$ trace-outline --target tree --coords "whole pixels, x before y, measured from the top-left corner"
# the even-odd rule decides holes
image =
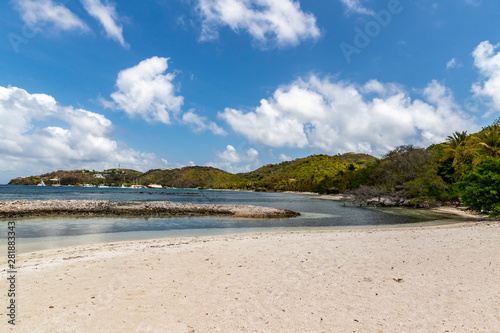
[[[459,153],[461,146],[463,146],[468,137],[468,135],[466,131],[461,132],[455,131],[452,135],[447,137],[446,142],[444,145],[445,159],[451,158],[455,161],[456,158]]]
[[[480,163],[475,170],[470,171],[463,176],[459,186],[463,203],[472,210],[483,213],[488,214],[492,217],[500,216],[500,159],[488,158]]]
[[[477,137],[478,141],[478,145],[477,149],[479,154],[489,157],[500,158],[500,126],[495,124],[485,128],[479,133]]]
[[[466,131],[462,132],[456,132],[447,137],[446,143],[443,144],[443,149],[444,155],[441,160],[442,163],[448,160],[452,160],[451,167],[453,167],[455,174],[455,180],[468,171],[472,169],[473,164],[476,160],[476,156],[477,138],[475,135],[468,135]]]

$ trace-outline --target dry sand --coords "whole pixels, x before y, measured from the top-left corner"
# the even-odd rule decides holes
[[[265,233],[244,235],[128,242],[77,247],[20,255],[18,259],[18,302],[16,331],[6,324],[5,305],[1,306],[0,331],[37,332],[500,332],[500,223],[472,222],[465,224],[435,227],[314,232]],[[0,287],[3,296],[7,287],[4,269]]]

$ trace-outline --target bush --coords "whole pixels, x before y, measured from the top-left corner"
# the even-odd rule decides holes
[[[478,164],[476,170],[470,171],[463,176],[459,185],[460,192],[463,203],[472,210],[483,213],[489,214],[490,217],[496,217],[500,216],[500,160],[491,158],[490,158]]]

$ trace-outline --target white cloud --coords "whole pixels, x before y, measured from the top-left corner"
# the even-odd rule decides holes
[[[274,43],[281,47],[290,45],[294,46],[299,44],[301,40],[314,39],[320,37],[320,31],[316,25],[316,18],[311,14],[302,12],[299,1],[287,0],[199,0],[198,9],[203,21],[200,40],[204,41],[218,38],[218,29],[222,26],[227,26],[236,32],[244,30],[250,34],[256,43],[263,47],[267,47]]]
[[[259,157],[258,159],[259,154],[257,150],[253,148],[248,149],[244,155],[240,153],[231,145],[227,145],[225,151],[216,153],[216,161],[207,163],[207,166],[211,166],[217,168],[219,168],[228,172],[235,173],[248,172],[254,170],[260,164]]]
[[[87,12],[93,17],[100,22],[104,29],[108,37],[115,40],[119,42],[123,47],[128,48],[129,46],[125,41],[123,35],[123,30],[122,26],[119,22],[119,17],[116,11],[115,5],[110,3],[106,1],[106,4],[104,4],[99,0],[81,0],[81,2]]]
[[[381,155],[400,144],[414,144],[423,146],[442,141],[454,130],[472,130],[477,127],[457,106],[450,90],[433,80],[424,90],[423,94],[427,102],[417,99],[413,100],[405,91],[394,84],[385,84],[372,80],[363,86],[359,86],[340,81],[333,81],[312,75],[308,80],[300,79],[276,90],[271,98],[261,100],[260,105],[250,112],[228,108],[218,116],[229,124],[234,131],[243,135],[254,142],[274,147],[316,148],[324,152],[334,153],[354,151]],[[377,94],[370,98],[363,93]]]
[[[162,58],[156,56],[142,61],[136,66],[120,71],[116,83],[117,91],[111,94],[111,97],[115,103],[117,108],[125,111],[130,117],[139,116],[150,122],[158,121],[166,124],[170,124],[170,113],[176,114],[180,112],[183,101],[183,96],[176,96],[175,88],[172,82],[175,77],[173,73],[162,74],[168,69],[168,58]]]
[[[211,121],[208,121],[206,117],[197,115],[193,110],[189,110],[189,111],[183,114],[182,119],[184,123],[190,125],[195,133],[199,133],[209,129],[213,134],[218,135],[227,135],[226,131],[215,123]]]
[[[58,30],[68,31],[73,30],[88,31],[89,29],[87,25],[79,18],[67,8],[64,5],[55,3],[51,0],[18,0],[14,2],[16,9],[20,12],[22,20],[30,27],[39,29],[50,26]]]
[[[457,63],[456,64],[456,60],[457,59],[453,58],[449,61],[448,60],[446,67],[447,69],[456,67]]]
[[[462,67],[462,64],[457,61],[456,58],[452,58],[451,60],[447,62],[446,67],[448,69],[457,68]]]
[[[22,89],[14,87],[0,87],[0,169],[3,177],[10,177],[26,175],[62,169],[101,169],[115,167],[119,164],[123,167],[145,170],[162,164],[161,160],[152,154],[138,152],[112,139],[113,129],[112,122],[102,115],[81,109],[59,105],[53,97],[45,94],[31,94]]]
[[[286,155],[287,154],[281,153],[278,158],[279,160],[284,161],[291,161],[292,159],[291,157]]]
[[[494,46],[488,41],[484,41],[479,44],[473,52],[474,64],[479,70],[483,78],[483,80],[473,85],[472,89],[476,96],[485,97],[491,101],[491,106],[495,111],[500,111],[500,52],[494,52],[500,47],[500,43]]]
[[[374,12],[364,7],[360,4],[359,0],[340,0],[344,5],[346,8],[348,13],[351,12],[368,15],[374,15]]]

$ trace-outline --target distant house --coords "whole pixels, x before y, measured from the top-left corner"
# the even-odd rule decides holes
[[[95,174],[94,177],[100,179],[104,179],[105,177],[101,174]]]

